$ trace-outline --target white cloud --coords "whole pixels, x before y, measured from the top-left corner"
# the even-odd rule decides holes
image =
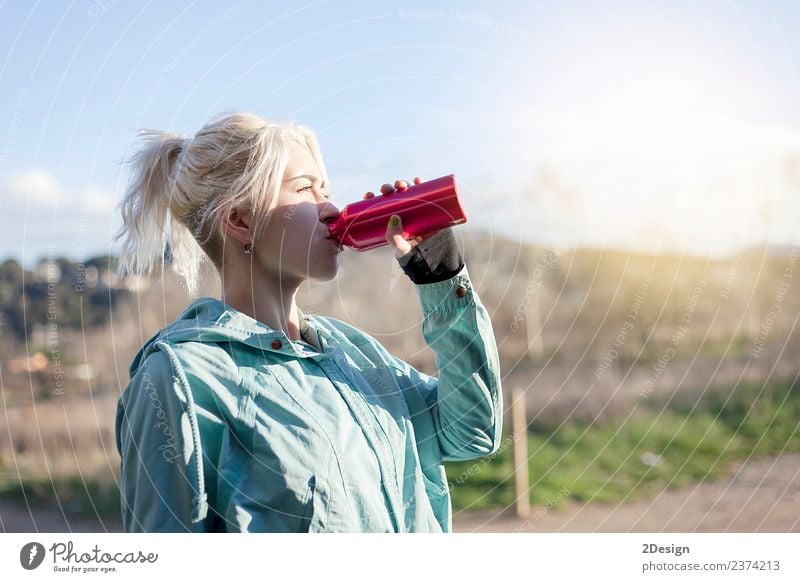
[[[2,185],[2,207],[3,227],[0,231],[0,248],[4,256],[24,257],[24,262],[28,264],[40,257],[50,253],[61,254],[75,258],[101,253],[107,251],[116,217],[117,195],[90,185],[80,189],[65,188],[53,175],[43,168],[33,168],[12,174]]]
[[[11,198],[19,202],[28,202],[32,205],[38,207],[52,208],[57,205],[61,194],[61,190],[57,182],[47,170],[40,168],[32,168],[12,175],[6,182],[4,188]]]
[[[606,244],[652,251],[661,245],[696,253],[726,254],[743,245],[767,242],[781,244],[796,236],[794,225],[800,220],[799,182],[790,169],[800,160],[800,132],[797,128],[760,121],[743,106],[733,106],[718,89],[700,83],[654,77],[602,94],[584,94],[562,102],[513,112],[506,125],[534,149],[538,167],[546,170],[541,188],[548,191],[547,176],[555,183],[546,199],[572,198],[571,209],[559,209],[572,214],[558,226],[563,232],[549,232],[549,239],[572,239],[578,245]]]
[[[88,213],[97,215],[110,216],[114,213],[117,202],[116,197],[109,192],[92,187],[87,187],[80,196],[81,205],[86,209]]]

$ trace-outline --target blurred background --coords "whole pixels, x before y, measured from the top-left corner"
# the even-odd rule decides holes
[[[441,2],[433,3],[320,1],[301,4],[238,2],[135,3],[99,0],[3,4],[0,11],[0,531],[119,531],[119,459],[113,434],[115,403],[128,381],[128,365],[141,344],[191,301],[168,269],[152,277],[116,277],[116,248],[109,242],[120,221],[116,208],[129,178],[123,165],[142,127],[192,134],[217,113],[244,109],[274,120],[290,118],[317,131],[330,176],[333,202],[340,207],[397,178],[459,176],[469,223],[455,228],[475,287],[491,315],[502,364],[507,433],[496,456],[448,466],[456,531],[800,531],[800,363],[800,270],[800,39],[792,33],[800,19],[798,2]],[[436,375],[434,355],[421,338],[421,315],[412,286],[385,247],[364,253],[345,251],[337,280],[303,285],[297,299],[303,311],[334,316],[362,328],[421,371]],[[218,295],[218,282],[208,270],[200,295]]]

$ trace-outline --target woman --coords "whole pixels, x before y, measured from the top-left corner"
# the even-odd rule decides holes
[[[436,355],[438,378],[420,373],[361,330],[335,318],[303,313],[296,304],[297,289],[305,279],[329,280],[336,276],[341,247],[328,236],[326,224],[339,214],[326,195],[327,176],[314,133],[299,125],[269,123],[256,115],[235,113],[211,121],[190,140],[154,131],[134,159],[133,178],[121,207],[124,224],[117,237],[123,240],[120,272],[150,272],[164,256],[164,232],[170,232],[172,265],[194,295],[200,260],[210,258],[221,278],[221,298],[198,297],[181,315],[145,343],[130,366],[130,382],[118,401],[115,433],[121,460],[122,517],[125,531],[380,532],[451,531],[451,504],[443,461],[481,458],[496,451],[501,437],[502,405],[498,355],[489,316],[475,292],[450,228],[405,241],[397,216],[388,221],[386,238],[416,289],[424,318],[423,336]],[[403,180],[381,188],[382,196],[407,187]]]

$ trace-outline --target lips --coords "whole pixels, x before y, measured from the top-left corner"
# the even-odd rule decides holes
[[[338,252],[342,252],[344,248],[336,239],[330,236],[326,236],[325,238],[330,241],[338,247]]]

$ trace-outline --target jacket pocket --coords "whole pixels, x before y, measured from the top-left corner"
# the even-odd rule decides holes
[[[303,504],[303,509],[299,531],[303,533],[312,533],[324,531],[327,513],[328,503],[328,497],[324,487],[321,487],[321,479],[318,475],[314,474],[308,480],[307,487]]]
[[[314,504],[316,485],[316,475],[312,475],[308,481],[308,486],[303,501],[302,501],[304,510],[300,524],[299,532],[308,532],[310,528],[311,522],[314,512]]]
[[[450,531],[450,496],[448,487],[440,484],[431,479],[423,472],[422,475],[426,494],[430,503],[433,513],[442,531]]]
[[[426,492],[432,500],[447,496],[449,490],[431,479],[422,471],[423,481],[425,485]]]

